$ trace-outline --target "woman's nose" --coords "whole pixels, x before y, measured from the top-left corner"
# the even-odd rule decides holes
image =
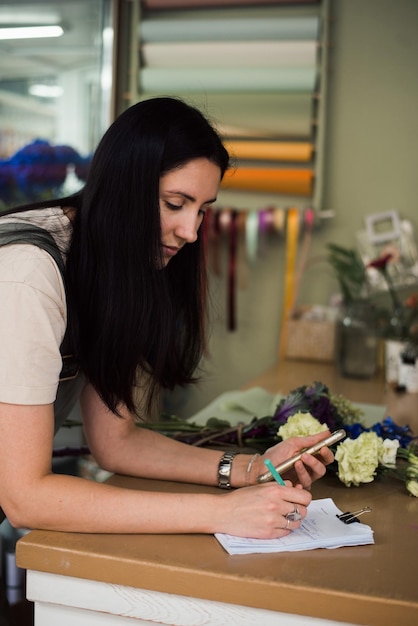
[[[180,219],[175,230],[176,236],[188,243],[192,243],[197,240],[197,233],[199,225],[198,217],[197,219],[196,216],[182,216],[182,219]]]

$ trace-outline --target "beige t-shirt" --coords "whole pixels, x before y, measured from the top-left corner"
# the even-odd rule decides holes
[[[66,300],[63,282],[59,269],[49,253],[34,245],[26,244],[11,244],[0,248],[0,402],[15,404],[48,404],[55,401],[62,364],[60,348],[65,332],[67,320]],[[48,230],[59,244],[60,249],[68,247],[71,231],[71,224],[60,207],[52,208],[0,217],[0,223],[16,221],[27,222]]]

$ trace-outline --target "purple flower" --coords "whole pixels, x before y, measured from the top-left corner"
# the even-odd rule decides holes
[[[315,382],[309,386],[302,386],[290,392],[290,394],[279,403],[273,418],[278,425],[285,423],[288,417],[298,412],[308,412],[322,424],[326,424],[330,430],[334,430],[338,428],[343,427],[343,423],[334,404],[332,403],[328,387],[319,382]]]

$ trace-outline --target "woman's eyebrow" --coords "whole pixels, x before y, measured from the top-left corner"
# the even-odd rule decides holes
[[[179,195],[192,202],[196,202],[196,198],[184,192],[171,190],[166,190],[165,193],[176,195]],[[208,204],[216,202],[217,198],[216,196],[215,198],[206,200],[203,204]]]

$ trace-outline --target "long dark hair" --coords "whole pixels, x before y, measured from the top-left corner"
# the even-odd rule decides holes
[[[85,186],[74,204],[78,205],[74,223],[74,231],[67,259],[68,304],[74,330],[73,339],[83,371],[109,409],[118,415],[118,405],[123,402],[132,412],[138,412],[135,401],[138,368],[149,372],[151,381],[146,393],[149,407],[156,390],[160,386],[170,388],[196,381],[195,373],[205,347],[206,272],[201,237],[194,243],[186,245],[164,269],[159,268],[161,240],[159,209],[159,183],[161,175],[196,158],[204,157],[218,165],[223,176],[229,165],[229,157],[216,131],[200,111],[180,100],[172,98],[155,98],[135,104],[119,116],[104,135],[94,154]]]

